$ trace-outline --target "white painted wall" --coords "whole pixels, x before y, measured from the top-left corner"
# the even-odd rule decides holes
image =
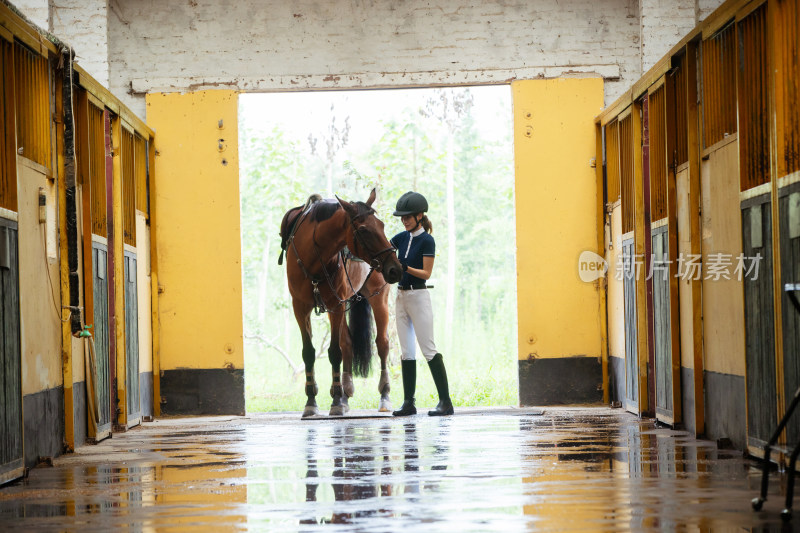
[[[50,30],[49,23],[49,0],[14,0],[12,3],[28,20],[42,29],[48,31]]]
[[[288,90],[493,83],[526,78],[549,77],[579,73],[599,73],[607,79],[608,102],[640,76],[638,0],[541,0],[534,2],[526,0],[410,0],[399,3],[375,0],[284,1],[276,0],[225,2],[217,0],[170,1],[148,0],[112,0],[109,22],[110,89],[120,96],[132,89],[136,94],[127,101],[136,112],[143,112],[139,94],[154,91],[194,90],[221,87],[245,90]]]
[[[77,62],[99,82],[108,88],[109,81],[108,54],[108,0],[50,0],[51,31],[75,50]]]
[[[378,0],[188,0],[17,0],[17,4],[24,13],[75,47],[81,65],[140,115],[145,116],[144,93],[226,88],[248,91],[284,91],[317,89],[402,87],[462,84],[504,83],[514,79],[601,74],[606,80],[606,104],[610,103],[700,21],[721,4],[722,0],[412,0],[401,2]]]
[[[642,73],[646,72],[654,65],[678,42],[690,31],[696,26],[696,0],[641,0],[641,67]]]

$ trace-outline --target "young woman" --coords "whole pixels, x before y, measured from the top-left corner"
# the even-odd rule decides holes
[[[401,409],[393,412],[393,416],[407,416],[415,414],[416,360],[415,337],[429,365],[439,396],[439,402],[436,408],[427,414],[431,416],[453,415],[454,411],[449,392],[447,377],[442,355],[437,352],[433,336],[433,316],[430,295],[425,283],[431,276],[435,255],[435,242],[432,236],[432,226],[425,213],[428,209],[428,203],[422,194],[410,191],[402,195],[397,203],[394,215],[399,217],[406,230],[393,237],[390,242],[397,248],[398,258],[403,266],[404,273],[398,285],[396,305],[396,323],[402,354],[401,359],[404,394],[404,401]]]

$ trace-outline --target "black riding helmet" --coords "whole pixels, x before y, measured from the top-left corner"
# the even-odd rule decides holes
[[[428,203],[424,196],[417,192],[409,191],[401,196],[396,205],[396,209],[393,215],[396,216],[401,216],[427,212],[428,208]]]

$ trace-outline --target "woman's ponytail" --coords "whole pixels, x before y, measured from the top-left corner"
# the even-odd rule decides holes
[[[426,215],[423,215],[419,222],[420,224],[423,228],[428,234],[432,234],[433,230],[432,224]]]

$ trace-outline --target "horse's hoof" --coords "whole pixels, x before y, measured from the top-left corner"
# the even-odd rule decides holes
[[[354,385],[351,372],[342,372],[342,388],[345,396],[349,397],[353,397],[354,393]]]
[[[392,411],[392,407],[391,402],[389,399],[381,399],[380,401],[379,408],[379,412],[390,412]]]
[[[317,406],[306,406],[303,412],[302,417],[303,418],[314,416],[318,414],[319,414],[319,410]]]
[[[336,406],[331,406],[331,408],[329,412],[329,416],[343,416],[346,412],[346,406],[342,405],[338,405]]]

